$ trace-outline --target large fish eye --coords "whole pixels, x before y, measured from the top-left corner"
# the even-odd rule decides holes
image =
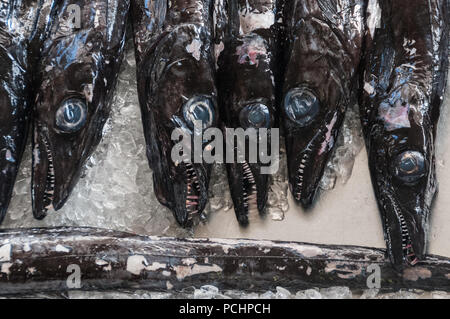
[[[87,107],[85,102],[79,99],[73,98],[65,101],[63,103],[59,108],[56,113],[56,125],[60,130],[64,132],[71,133],[79,131],[84,125],[86,121],[87,117]]]
[[[289,118],[291,120],[302,127],[309,125],[312,122],[319,112],[320,108],[320,103],[316,96],[313,92],[308,89],[304,88],[294,88],[288,92],[285,98],[284,103],[284,111]]]
[[[195,121],[201,121],[203,125],[203,129],[209,128],[213,124],[215,113],[214,105],[211,98],[207,96],[195,96],[188,101],[183,107],[183,115],[188,125],[192,129],[194,129]]]
[[[239,117],[242,128],[269,128],[270,124],[270,113],[268,107],[263,104],[259,103],[255,104],[249,105],[242,109]]]
[[[393,164],[393,169],[395,177],[401,181],[408,184],[412,184],[417,182],[425,175],[426,171],[425,164],[425,160],[423,156],[420,152],[414,151],[407,151],[397,156]]]

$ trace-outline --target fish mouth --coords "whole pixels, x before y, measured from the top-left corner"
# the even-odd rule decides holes
[[[417,221],[413,218],[406,217],[413,213],[398,205],[398,201],[394,198],[392,194],[386,194],[380,197],[380,203],[382,207],[384,228],[389,257],[394,265],[399,268],[405,265],[410,266],[415,266],[424,258],[426,247],[426,229],[428,212],[419,214],[426,217],[421,221]]]
[[[35,146],[33,152],[32,194],[33,204],[33,213],[36,219],[42,219],[46,217],[48,210],[54,209],[55,187],[56,181],[54,163],[54,158],[52,154],[52,150],[49,139],[40,125],[38,124],[34,132],[34,142]]]
[[[288,156],[290,186],[293,197],[296,202],[303,206],[304,209],[310,209],[313,205],[318,192],[319,184],[323,175],[326,165],[333,151],[336,138],[339,130],[335,128],[330,128],[330,124],[322,125],[316,134],[302,150],[298,152],[299,147],[298,134],[288,138],[287,143],[290,144]],[[336,114],[332,121],[336,122]],[[340,127],[339,123],[336,127]]]
[[[236,216],[240,225],[245,227],[249,225],[251,218],[256,215],[262,215],[264,214],[268,193],[267,189],[268,185],[268,176],[260,173],[261,168],[259,164],[252,164],[246,161],[242,163],[230,164],[227,167],[230,189],[231,195],[233,200]]]
[[[199,202],[201,190],[200,184],[198,176],[194,167],[191,163],[185,163],[185,171],[186,193],[186,204],[185,208],[187,215],[187,223],[191,223],[194,218],[198,217],[199,211],[200,211]]]
[[[77,180],[76,175],[79,171],[78,167],[79,163],[69,163],[67,158],[66,160],[58,159],[57,161],[53,145],[48,135],[48,129],[39,123],[35,127],[34,131],[32,165],[32,199],[33,213],[36,219],[43,220],[47,215],[48,211],[53,210],[57,211],[62,208],[69,197],[70,193],[74,186]],[[57,172],[73,172],[64,174],[64,182],[58,181],[58,176],[63,176]],[[64,166],[58,166],[58,162],[63,162]]]
[[[202,165],[194,164],[190,162],[184,162],[176,166],[176,175],[168,180],[169,189],[173,190],[172,194],[161,195],[160,202],[172,210],[179,225],[186,228],[192,227],[200,221],[206,218],[203,213],[205,207],[208,199],[208,184],[209,168]]]

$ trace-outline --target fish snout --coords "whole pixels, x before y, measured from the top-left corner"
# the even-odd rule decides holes
[[[76,139],[74,143],[69,142],[66,138],[53,133],[44,125],[38,122],[35,126],[34,130],[33,147],[32,184],[32,191],[33,213],[37,219],[44,219],[49,210],[58,210],[62,208],[70,195],[78,180],[81,173],[82,166],[87,156],[86,149],[90,150],[90,143],[81,142]],[[87,144],[87,147],[82,147]]]
[[[379,173],[376,178],[377,182],[376,187],[385,230],[385,234],[389,256],[393,264],[399,267],[406,266],[413,266],[425,258],[427,247],[429,220],[432,202],[436,192],[436,186],[434,182],[434,169],[430,166],[430,162],[423,153],[412,149],[401,152],[390,159],[390,164],[378,161]],[[388,171],[383,173],[382,167],[388,167]]]
[[[227,168],[230,190],[236,215],[240,225],[245,227],[249,224],[251,220],[256,218],[260,215],[264,214],[266,206],[268,194],[268,187],[269,179],[268,175],[261,174],[261,165],[257,163],[250,163],[246,161],[242,163],[227,164]]]

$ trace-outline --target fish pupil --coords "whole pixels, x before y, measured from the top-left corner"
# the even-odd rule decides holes
[[[299,96],[294,96],[291,103],[292,104],[292,108],[293,114],[297,117],[301,118],[308,114],[308,113],[312,108],[312,104],[310,101],[304,100]]]
[[[320,105],[319,101],[313,92],[305,88],[295,88],[288,92],[285,99],[285,103],[284,107],[286,115],[293,121],[297,124],[301,126],[306,126],[310,124],[318,114],[320,109]]]
[[[254,124],[256,125],[260,124],[264,121],[264,117],[262,113],[258,111],[251,111],[249,115],[249,121]]]
[[[240,123],[243,128],[250,128],[248,127],[257,128],[266,128],[270,127],[270,114],[269,109],[266,105],[259,103],[255,104],[252,104],[245,107],[241,110],[239,117]]]
[[[203,103],[199,103],[193,107],[192,116],[195,120],[200,120],[205,123],[208,123],[210,120],[209,116],[209,112],[207,109],[207,105]]]
[[[398,156],[395,162],[395,176],[402,181],[406,183],[414,183],[420,180],[425,174],[425,161],[424,157],[420,152],[412,151],[406,151]]]
[[[183,115],[188,125],[193,129],[195,125],[194,121],[202,121],[203,130],[211,126],[214,120],[214,108],[212,100],[208,97],[204,96],[197,96],[192,98],[184,105],[183,110]]]
[[[82,113],[80,106],[72,104],[68,104],[66,108],[64,113],[64,117],[66,122],[71,124],[75,124],[80,120],[81,116],[81,111]]]
[[[417,164],[414,159],[410,158],[409,158],[405,160],[401,163],[401,168],[403,172],[407,174],[414,173],[414,172],[417,168]]]
[[[72,133],[77,131],[81,129],[84,125],[86,121],[87,115],[87,106],[82,100],[78,99],[69,99],[64,102],[59,108],[56,113],[56,125],[59,130],[64,133]]]

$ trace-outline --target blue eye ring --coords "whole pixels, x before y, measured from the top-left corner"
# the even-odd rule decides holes
[[[320,102],[315,93],[309,89],[304,87],[298,87],[290,90],[286,95],[284,101],[284,112],[289,119],[296,124],[301,127],[305,127],[311,124],[314,120],[318,114],[320,110]]]
[[[249,128],[253,128],[257,129],[262,128],[270,128],[271,120],[269,108],[265,105],[261,103],[255,103],[247,106],[242,109],[239,116],[240,123],[242,127],[246,129]]]
[[[71,98],[64,101],[61,105],[56,112],[56,126],[61,132],[68,133],[73,133],[77,132],[85,125],[87,118],[87,107],[86,102],[82,100],[77,98]]]
[[[202,129],[207,129],[213,125],[215,118],[215,109],[213,99],[209,96],[203,95],[199,95],[193,97],[186,102],[183,107],[183,116],[190,129],[194,129],[195,121],[202,121]]]
[[[424,157],[422,153],[417,151],[405,151],[397,156],[394,161],[392,166],[393,174],[397,179],[406,184],[414,184],[421,180],[426,174],[426,162]]]

